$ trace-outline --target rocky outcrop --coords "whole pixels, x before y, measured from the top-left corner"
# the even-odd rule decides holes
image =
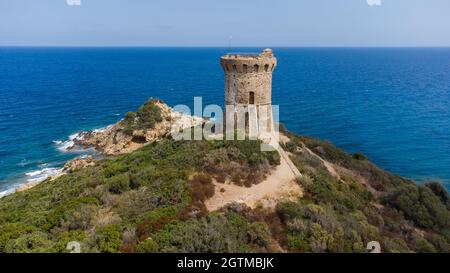
[[[156,101],[155,105],[159,107],[162,121],[155,123],[152,128],[128,131],[126,129],[126,124],[124,120],[110,126],[103,130],[98,130],[82,132],[80,133],[80,137],[74,140],[75,144],[87,147],[95,147],[97,150],[106,155],[116,155],[129,153],[134,151],[149,143],[160,140],[169,134],[173,124],[176,122],[179,128],[186,128],[199,125],[203,123],[203,118],[187,116],[173,111],[171,108],[161,101]]]
[[[95,161],[92,156],[88,156],[85,158],[77,158],[70,161],[65,164],[63,169],[63,173],[69,173],[86,167],[95,165]]]

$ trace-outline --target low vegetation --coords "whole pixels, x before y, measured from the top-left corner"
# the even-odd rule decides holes
[[[249,173],[256,169],[260,170],[262,176],[269,171],[270,167],[277,164],[276,153],[264,153],[260,151],[260,141],[175,141],[167,139],[160,142],[150,144],[135,152],[109,160],[101,160],[94,166],[76,171],[52,181],[46,181],[32,189],[0,199],[0,252],[64,252],[69,241],[78,241],[82,243],[82,250],[88,252],[151,252],[198,251],[216,251],[258,251],[263,248],[270,237],[261,224],[250,222],[238,215],[228,214],[207,214],[203,201],[215,194],[212,178],[236,165],[240,166],[239,171]],[[233,154],[221,166],[210,170],[211,158],[213,154]],[[210,241],[221,238],[222,242],[217,241],[217,245],[209,245]]]
[[[154,128],[155,124],[163,121],[164,119],[161,109],[158,105],[161,101],[156,99],[150,99],[144,104],[139,108],[137,112],[128,112],[125,116],[124,120],[122,121],[124,128],[123,130],[125,134],[132,134],[136,130],[145,130]]]
[[[304,190],[304,196],[297,200],[279,201],[275,210],[261,207],[251,209],[242,204],[233,203],[216,212],[208,212],[203,202],[215,194],[215,181],[220,183],[229,182],[248,187],[261,182],[271,169],[280,163],[278,152],[260,152],[260,141],[176,141],[167,139],[147,145],[133,153],[99,161],[93,166],[78,170],[51,181],[46,181],[29,190],[0,199],[0,252],[66,252],[67,242],[80,241],[83,252],[270,252],[280,251],[301,252],[365,252],[368,241],[379,241],[384,252],[450,252],[450,199],[447,191],[439,183],[433,182],[419,186],[412,182],[379,169],[362,154],[348,154],[328,143],[307,137],[299,137],[285,131],[291,140],[284,147],[303,176],[297,181]],[[140,123],[138,116],[153,117],[156,123],[159,118],[150,102],[140,109],[136,115],[125,119],[131,129],[146,128],[150,123]],[[324,160],[333,165],[336,172],[330,172]]]
[[[298,182],[306,191],[305,197],[295,202],[283,202],[278,205],[277,211],[283,223],[286,247],[291,251],[310,252],[365,252],[365,244],[370,241],[377,241],[381,243],[383,252],[450,252],[450,213],[448,205],[448,192],[438,183],[418,185],[410,181],[383,171],[374,165],[362,154],[348,154],[329,143],[306,137],[290,136],[291,141],[285,147],[292,153],[292,160],[304,175]],[[338,177],[331,174],[316,155],[334,164],[338,172]],[[312,153],[303,148],[308,148]]]

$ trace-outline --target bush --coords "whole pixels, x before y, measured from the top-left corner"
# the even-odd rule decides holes
[[[292,141],[288,141],[290,142],[285,143],[283,148],[287,151],[293,153],[297,151],[297,147],[298,147],[296,143]]]
[[[418,225],[424,228],[431,228],[437,230],[444,230],[450,228],[450,213],[441,201],[428,187],[422,186],[417,186],[412,184],[400,187],[387,195],[383,200],[384,203],[403,212],[406,218],[413,221]]]
[[[125,174],[120,174],[122,175],[117,175],[108,180],[107,185],[108,183],[108,188],[110,192],[116,194],[120,194],[129,190],[130,190],[130,181],[129,176]]]
[[[409,248],[407,244],[403,239],[399,238],[384,238],[383,242],[382,243],[381,250],[382,252],[395,253],[405,253],[412,252]]]
[[[133,131],[138,130],[143,130],[150,129],[154,128],[155,124],[159,122],[163,121],[163,118],[160,107],[156,104],[161,101],[153,99],[151,99],[140,107],[136,113],[130,112],[126,114],[124,120],[123,119],[124,128],[123,132],[126,134],[132,134]]]
[[[19,238],[13,240],[9,240],[6,244],[4,248],[4,252],[9,253],[30,253],[35,252],[42,253],[51,252],[53,243],[50,239],[49,241],[48,235],[40,231],[36,231],[19,237]]]
[[[151,234],[158,231],[171,221],[175,219],[176,207],[167,207],[165,208],[157,209],[147,212],[144,216],[142,221],[137,225],[137,229],[136,232],[139,240],[143,240],[147,239]]]
[[[368,160],[367,155],[366,157],[363,153],[359,152],[354,154],[353,153],[352,157],[357,160]]]
[[[438,196],[442,203],[446,205],[447,209],[449,209],[450,211],[450,196],[448,192],[443,186],[441,183],[437,182],[429,182],[425,184],[425,186],[432,190],[433,193],[437,196]]]
[[[153,239],[149,238],[144,241],[138,244],[136,248],[136,251],[139,253],[157,253],[159,248],[158,244],[153,240]]]
[[[8,244],[12,241],[16,240],[21,237],[37,231],[36,227],[22,223],[7,223],[1,226],[0,227],[0,253],[7,252],[5,249],[7,244]]]
[[[158,243],[161,252],[215,253],[257,252],[265,252],[270,244],[270,234],[265,225],[261,223],[250,223],[243,217],[234,213],[227,213],[226,215],[216,214],[211,214],[206,217],[199,219],[191,219],[185,222],[175,221],[171,223],[152,237]]]
[[[71,252],[67,248],[68,243],[74,241],[81,243],[87,238],[85,231],[75,230],[73,231],[66,231],[58,235],[58,238],[52,252],[54,251],[57,252]],[[83,252],[83,246],[80,251]]]
[[[215,147],[216,148],[206,153],[204,160],[202,169],[210,174],[220,182],[224,182],[226,178],[227,178],[239,186],[245,186],[249,187],[254,184],[257,184],[264,180],[265,176],[269,173],[271,166],[275,166],[280,164],[280,158],[278,152],[274,151],[268,152],[262,152],[260,149],[261,141],[244,140],[242,141],[234,141],[212,142]]]
[[[425,239],[421,238],[417,236],[417,237],[414,238],[411,243],[412,248],[417,252],[422,253],[436,253],[436,248]]]
[[[118,252],[119,249],[122,243],[121,236],[118,225],[111,225],[109,226],[102,227],[97,229],[96,234],[96,241],[99,251],[103,253],[113,253]]]
[[[214,195],[215,189],[215,187],[210,176],[208,174],[202,173],[198,173],[200,174],[195,174],[192,179],[189,180],[192,190],[193,198],[195,201],[199,201],[202,202],[210,198]]]
[[[430,234],[426,236],[426,240],[431,243],[438,252],[443,253],[450,253],[450,243],[448,239],[447,239],[443,236],[436,234]]]

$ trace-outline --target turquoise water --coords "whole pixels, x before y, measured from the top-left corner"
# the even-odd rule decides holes
[[[0,48],[0,192],[7,190],[16,184],[44,177],[60,168],[65,161],[93,151],[65,151],[69,136],[81,130],[100,128],[117,121],[128,111],[134,110],[149,97],[161,98],[170,105],[183,104],[193,105],[193,96],[202,96],[205,104],[223,104],[223,75],[218,58],[229,50],[222,48]],[[360,151],[385,169],[416,180],[439,179],[448,184],[450,180],[450,49],[430,48],[417,49],[299,48],[274,48],[279,64],[274,74],[273,103],[280,105],[280,119],[291,131],[330,140],[338,146],[352,152]],[[259,48],[233,48],[232,51],[259,51]]]

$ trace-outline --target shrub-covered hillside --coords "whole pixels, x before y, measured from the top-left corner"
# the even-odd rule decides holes
[[[291,141],[284,146],[292,153],[292,159],[304,176],[298,181],[305,189],[305,197],[295,202],[281,202],[277,209],[282,221],[286,237],[284,244],[290,251],[337,252],[352,252],[365,251],[366,243],[370,241],[381,242],[382,250],[388,252],[450,252],[450,212],[448,192],[438,183],[431,183],[420,185],[381,170],[369,161],[361,154],[350,155],[328,143],[310,138],[290,135]],[[336,166],[337,175],[330,173],[321,158]]]
[[[64,252],[68,241],[78,241],[82,243],[82,250],[86,252],[109,252],[158,251],[162,252],[183,251],[201,252],[208,251],[236,252],[247,251],[267,251],[271,241],[270,235],[264,224],[250,221],[237,213],[215,214],[208,214],[202,202],[215,193],[211,177],[219,177],[241,183],[241,178],[252,174],[252,183],[259,183],[272,166],[279,164],[279,158],[277,152],[267,153],[260,152],[260,143],[256,141],[175,141],[167,139],[147,146],[135,152],[109,160],[101,160],[94,166],[76,171],[52,181],[46,181],[32,189],[0,199],[0,252]]]
[[[68,174],[54,180],[49,180],[29,190],[0,199],[0,252],[64,252],[69,241],[81,242],[83,252],[269,252],[278,251],[301,252],[365,252],[367,242],[380,241],[383,252],[450,252],[450,199],[447,191],[438,182],[419,186],[412,182],[379,169],[362,154],[350,155],[328,143],[311,138],[297,136],[283,131],[291,139],[283,145],[294,163],[303,175],[297,181],[304,190],[304,195],[296,200],[280,200],[275,209],[260,207],[251,209],[244,204],[233,203],[216,212],[207,212],[204,201],[215,194],[214,180],[220,183],[230,181],[239,186],[248,187],[262,182],[267,174],[281,162],[277,152],[261,152],[258,141],[175,141],[167,139],[147,145],[133,153],[99,161],[95,165]]]

